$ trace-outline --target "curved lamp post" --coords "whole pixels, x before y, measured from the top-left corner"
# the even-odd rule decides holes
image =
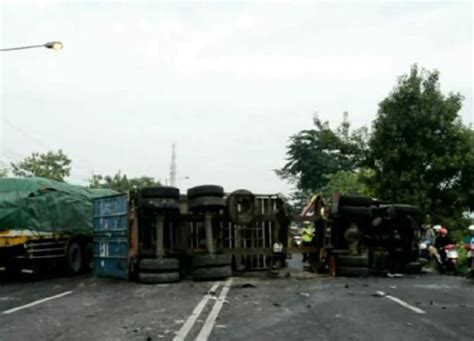
[[[0,52],[29,49],[36,48],[44,48],[56,50],[61,50],[63,47],[63,43],[58,41],[51,41],[53,42],[48,42],[44,44],[40,45],[35,45],[16,47],[10,48],[0,49]]]

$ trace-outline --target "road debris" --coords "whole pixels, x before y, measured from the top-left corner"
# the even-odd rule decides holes
[[[253,284],[249,283],[244,283],[246,284],[241,285],[241,288],[255,288],[257,287]]]
[[[378,292],[372,294],[371,296],[376,297],[383,297],[386,295],[383,293],[378,291]]]
[[[306,297],[310,297],[310,294],[305,292],[300,292],[299,295],[302,296]]]

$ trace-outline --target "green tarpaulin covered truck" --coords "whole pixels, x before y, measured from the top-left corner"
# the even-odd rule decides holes
[[[0,182],[0,268],[11,273],[23,271],[37,273],[42,266],[50,266],[64,264],[70,274],[75,274],[90,267],[92,259],[92,217],[93,213],[92,200],[101,197],[116,194],[116,192],[108,189],[92,189],[42,178],[2,178]]]

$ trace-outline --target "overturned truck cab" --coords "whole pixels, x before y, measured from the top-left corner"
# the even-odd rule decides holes
[[[314,201],[320,205],[313,219],[316,230],[316,237],[311,250],[315,255],[324,254],[323,257],[312,257],[312,266],[315,271],[327,271],[334,275],[341,276],[365,276],[371,273],[412,273],[421,271],[418,248],[421,224],[421,210],[416,206],[401,204],[395,204],[363,196],[349,196],[333,193],[331,207],[326,207],[321,199]],[[325,210],[325,214],[320,212],[321,206]],[[309,218],[299,217],[304,220]]]

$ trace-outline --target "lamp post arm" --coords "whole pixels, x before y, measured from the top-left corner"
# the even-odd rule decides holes
[[[8,48],[0,49],[0,52],[6,51],[21,50],[26,49],[39,48],[43,48],[46,46],[43,44],[41,45],[34,45],[18,47]]]

